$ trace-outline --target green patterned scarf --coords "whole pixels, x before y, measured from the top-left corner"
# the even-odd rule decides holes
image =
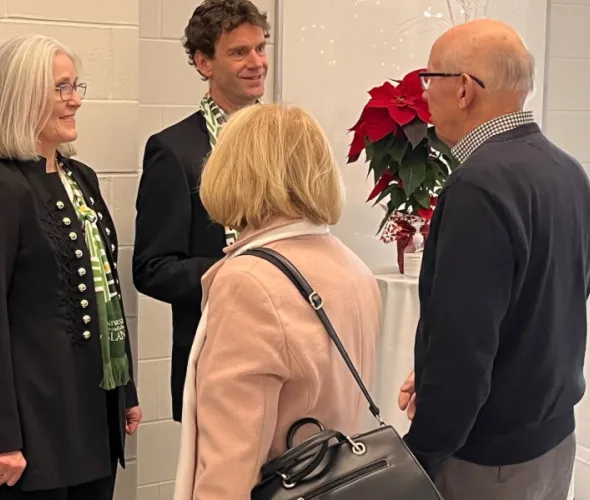
[[[228,114],[216,104],[209,94],[206,94],[203,98],[200,105],[200,110],[205,118],[209,135],[211,148],[213,149],[216,145],[218,136],[223,126],[228,121]],[[226,245],[231,245],[236,242],[239,235],[237,231],[227,227],[225,229]]]
[[[125,385],[130,381],[129,363],[126,352],[126,341],[127,333],[120,300],[102,238],[97,223],[97,216],[95,211],[86,205],[83,194],[70,171],[66,171],[63,165],[58,165],[58,172],[83,228],[90,256],[97,303],[103,372],[103,378],[100,384],[101,389],[109,390]]]

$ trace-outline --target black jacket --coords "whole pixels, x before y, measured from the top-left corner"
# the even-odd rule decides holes
[[[149,138],[145,150],[143,168],[137,200],[136,234],[133,261],[133,279],[138,291],[157,300],[172,304],[173,326],[172,387],[174,420],[181,421],[182,393],[188,356],[201,315],[201,278],[209,268],[223,256],[225,237],[223,226],[213,223],[210,219],[200,200],[198,186],[203,164],[210,150],[210,142],[204,117],[199,112]]]
[[[89,255],[77,217],[57,173],[47,175],[45,162],[0,160],[0,452],[22,450],[28,465],[19,483],[23,490],[55,489],[92,481],[110,475],[114,458],[124,466],[125,410],[138,404],[134,382],[125,387],[106,392],[99,387],[102,369],[96,303]],[[112,219],[100,193],[97,177],[91,169],[74,160],[64,160],[82,189],[86,199],[102,217],[99,224],[116,280],[117,238]],[[127,343],[127,353],[131,361],[131,351]]]
[[[548,141],[537,126],[531,123],[488,139],[450,178],[440,197],[427,240],[420,278],[421,317],[416,337],[415,356],[417,402],[416,415],[405,441],[432,474],[446,457],[452,456],[484,466],[505,466],[534,460],[553,448],[574,431],[574,407],[586,391],[583,370],[587,331],[586,303],[590,286],[590,183],[580,164]]]

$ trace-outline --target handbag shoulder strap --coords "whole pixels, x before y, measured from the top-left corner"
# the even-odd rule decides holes
[[[246,251],[241,255],[249,255],[263,259],[274,265],[285,274],[315,311],[320,320],[343,358],[348,368],[362,392],[369,405],[369,410],[381,425],[386,425],[380,414],[380,409],[377,407],[348,354],[331,323],[323,307],[323,301],[320,295],[315,291],[291,262],[279,253],[269,248],[257,248]]]

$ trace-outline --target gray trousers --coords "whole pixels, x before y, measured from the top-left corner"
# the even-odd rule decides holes
[[[575,435],[571,434],[556,447],[537,459],[520,464],[498,467],[481,466],[454,458],[449,459],[443,466],[435,481],[437,487],[445,500],[566,500],[568,494],[574,466],[576,447]]]

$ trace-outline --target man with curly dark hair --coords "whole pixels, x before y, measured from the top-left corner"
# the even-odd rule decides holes
[[[137,211],[133,271],[134,284],[139,292],[172,305],[173,333],[171,387],[174,420],[180,421],[182,413],[182,394],[190,350],[201,315],[200,308],[202,295],[201,280],[204,273],[223,256],[223,248],[235,241],[237,232],[212,223],[199,198],[198,185],[204,160],[216,143],[218,133],[230,114],[246,106],[256,103],[263,95],[268,66],[266,47],[270,26],[266,16],[250,0],[205,0],[195,10],[185,30],[183,44],[191,64],[209,84],[209,90],[195,113],[178,123],[150,137],[146,145],[141,179],[136,206]]]
[[[210,94],[215,103],[229,114],[261,98],[264,92],[264,82],[268,67],[268,61],[266,55],[266,42],[270,29],[266,14],[262,14],[249,0],[207,0],[197,8],[185,30],[183,44],[189,59],[189,64],[195,66],[204,79],[210,81]]]

